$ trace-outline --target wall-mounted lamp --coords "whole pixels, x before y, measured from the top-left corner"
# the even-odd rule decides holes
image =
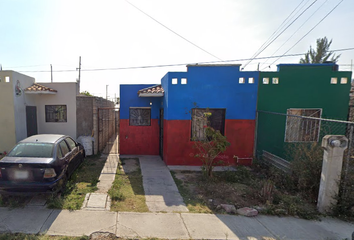
[[[152,105],[152,102],[150,102],[150,105]]]

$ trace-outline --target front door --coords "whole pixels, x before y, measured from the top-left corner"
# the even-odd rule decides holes
[[[164,109],[160,109],[160,144],[159,142],[160,148],[160,154],[162,160],[163,158],[163,131],[164,115]]]
[[[37,119],[36,110],[36,106],[26,106],[26,119],[27,133],[27,137],[38,134],[37,125]]]

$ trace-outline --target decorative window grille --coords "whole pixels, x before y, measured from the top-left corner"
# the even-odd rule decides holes
[[[225,114],[226,110],[224,109],[205,109],[196,108],[192,109],[192,127],[191,136],[192,140],[196,140],[198,141],[202,140],[206,140],[205,126],[209,125],[211,127],[218,131],[223,135],[224,135],[225,122]],[[208,112],[212,114],[208,117],[207,118],[204,114]]]
[[[132,126],[150,126],[151,124],[151,108],[130,108],[129,111],[129,125]]]
[[[321,118],[322,109],[288,109],[287,111],[288,117],[287,115],[286,125],[285,142],[314,142],[319,140],[320,126],[321,120],[317,119],[308,118],[308,117]],[[288,116],[290,115],[297,115],[295,116]]]
[[[46,122],[67,122],[67,106],[65,105],[45,105],[45,112]]]

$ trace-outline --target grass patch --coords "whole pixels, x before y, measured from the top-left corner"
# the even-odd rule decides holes
[[[0,240],[87,240],[90,238],[86,236],[79,237],[75,237],[59,236],[38,235],[28,234],[17,233],[15,234],[7,233],[4,233],[0,234]]]
[[[101,159],[99,155],[87,156],[84,161],[81,165],[73,174],[67,183],[66,187],[63,192],[60,196],[54,196],[48,200],[47,204],[48,208],[54,208],[63,209],[76,210],[80,209],[87,193],[93,192],[97,190],[98,179],[105,163],[106,158],[102,158]]]
[[[93,192],[97,190],[97,185],[100,174],[105,163],[105,158],[101,158],[97,155],[86,157],[84,161],[76,171],[72,175],[63,191],[60,196],[55,195],[47,197],[47,207],[50,208],[77,210],[81,208],[82,204],[87,193]],[[32,196],[0,196],[0,207],[5,207],[14,208],[23,207],[31,200]]]
[[[210,213],[214,212],[208,207],[204,198],[195,194],[194,190],[195,186],[193,181],[184,181],[176,177],[176,172],[172,171],[171,170],[171,174],[178,188],[180,193],[183,198],[186,205],[188,209],[191,213]],[[182,174],[188,174],[188,172],[183,172],[182,170]],[[195,173],[194,171],[193,174]]]
[[[147,206],[145,202],[145,195],[143,187],[143,183],[139,161],[137,158],[133,159],[122,159],[121,157],[119,166],[112,186],[108,193],[112,200],[111,205],[111,210],[114,211],[144,212],[148,212]]]

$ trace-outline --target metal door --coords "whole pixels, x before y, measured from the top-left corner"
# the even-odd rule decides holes
[[[163,158],[163,131],[164,115],[164,109],[160,109],[160,144],[159,142],[160,148],[160,154],[162,160]]]
[[[37,123],[36,106],[26,106],[26,119],[27,133],[27,137],[38,134]]]
[[[98,149],[99,151],[103,151],[103,153],[108,154],[115,152],[115,154],[118,154],[118,143],[115,141],[118,141],[117,137],[119,133],[119,112],[117,108],[105,107],[107,108],[98,108]]]

